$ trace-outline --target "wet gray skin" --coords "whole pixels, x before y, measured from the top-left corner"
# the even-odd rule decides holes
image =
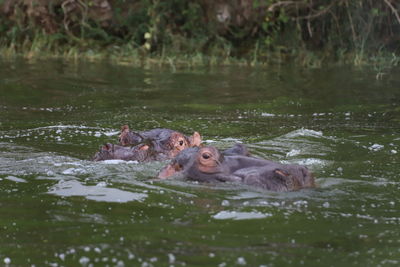
[[[159,172],[158,177],[163,179],[171,176],[178,172],[182,173],[185,177],[192,178],[187,175],[190,168],[195,165],[196,158],[196,154],[199,152],[200,148],[198,147],[192,147],[194,148],[189,148],[182,151],[179,155],[172,159],[170,163],[168,164]],[[223,151],[222,154],[227,156],[230,155],[234,155],[251,156],[246,146],[241,144],[235,144],[235,145]],[[208,177],[208,180],[205,173],[203,179],[198,178],[197,180],[207,182],[215,180],[215,177]]]
[[[177,132],[170,129],[161,129],[159,128],[146,131],[139,132],[131,131],[126,125],[123,126],[121,134],[119,138],[120,145],[128,145],[132,146],[137,145],[147,140],[154,141],[158,143],[158,149],[164,149],[164,150],[168,149],[168,142],[171,137],[171,133]]]
[[[223,150],[223,155],[227,156],[231,155],[235,155],[250,156],[250,153],[248,149],[245,145],[237,143],[233,146],[227,149]]]
[[[159,178],[166,178],[180,172],[189,179],[202,182],[214,182],[218,181],[227,182],[238,182],[257,187],[277,192],[297,190],[304,188],[308,188],[315,187],[314,178],[312,174],[308,171],[306,167],[292,164],[284,164],[242,155],[235,154],[235,152],[248,154],[246,147],[242,145],[237,145],[222,152],[214,147],[205,147],[197,149],[188,149],[183,151],[165,167],[160,171]]]
[[[186,148],[200,145],[201,141],[200,135],[196,132],[191,136],[188,137],[177,131],[169,129],[165,129],[158,128],[150,130],[138,132],[131,131],[128,125],[123,125],[120,133],[119,140],[120,145],[134,147],[138,146],[140,144],[146,144],[151,148],[148,154],[154,157],[148,159],[150,160],[159,160],[171,158],[175,156],[181,151]],[[136,153],[137,149],[133,149],[131,153]],[[120,159],[116,153],[116,158]]]
[[[153,147],[143,144],[129,147],[112,144],[106,144],[101,147],[99,152],[96,153],[93,159],[95,161],[99,161],[116,159],[128,161],[132,161],[145,162],[155,160],[164,160],[168,158],[165,154],[154,151]]]

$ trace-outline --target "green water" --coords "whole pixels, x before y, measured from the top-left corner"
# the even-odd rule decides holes
[[[169,69],[145,69],[99,63],[70,64],[60,61],[0,61],[0,265],[23,266],[318,266],[400,266],[400,260],[400,126],[400,72],[393,71],[377,81],[375,72],[341,67],[318,70],[304,70],[297,68],[224,68],[181,70],[174,72]],[[116,142],[120,126],[127,123],[137,130],[167,127],[189,134],[196,130],[201,133],[206,143],[225,148],[239,141],[247,144],[254,155],[282,162],[304,164],[315,173],[320,188],[286,193],[275,193],[234,184],[202,184],[179,180],[156,180],[156,174],[166,162],[139,164],[132,162],[91,162],[91,158],[103,142]]]

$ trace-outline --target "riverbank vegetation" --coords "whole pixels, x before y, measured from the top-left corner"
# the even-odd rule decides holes
[[[44,57],[62,57],[74,59],[109,59],[128,64],[167,64],[173,67],[180,65],[259,64],[294,62],[303,66],[317,67],[327,62],[339,62],[358,66],[373,65],[380,74],[386,69],[398,65],[400,58],[400,2],[393,0],[295,0],[291,1],[275,0],[196,0],[192,1],[176,0],[167,1],[153,0],[0,0],[0,52],[3,57],[12,57],[19,54],[29,58]]]

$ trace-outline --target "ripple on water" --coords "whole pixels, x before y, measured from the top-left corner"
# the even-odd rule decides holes
[[[265,140],[249,145],[250,149],[253,150],[255,155],[265,158],[281,160],[285,159],[289,163],[296,163],[306,165],[312,165],[316,166],[321,165],[326,165],[325,158],[334,152],[334,147],[337,142],[336,138],[324,136],[322,132],[302,128],[295,130],[283,135],[267,140]],[[304,158],[304,161],[298,161],[299,158]],[[308,160],[313,157],[313,160]]]
[[[9,142],[18,142],[23,143],[27,142],[30,144],[33,140],[36,143],[42,143],[48,145],[56,144],[55,149],[56,149],[62,145],[74,146],[78,144],[85,145],[90,147],[97,146],[103,142],[109,142],[111,137],[115,138],[121,131],[108,128],[86,126],[84,125],[51,125],[36,128],[4,131],[0,131],[0,141]],[[103,140],[100,143],[99,140]]]
[[[319,138],[323,137],[323,133],[320,131],[311,130],[302,128],[288,133],[282,136],[283,137],[289,138],[304,137],[314,137]]]

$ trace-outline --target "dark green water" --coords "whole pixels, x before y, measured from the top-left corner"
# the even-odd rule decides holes
[[[304,70],[292,68],[220,68],[176,71],[143,69],[95,63],[68,64],[61,61],[26,62],[18,60],[0,62],[0,265],[27,266],[299,266],[400,266],[400,72],[387,74],[382,81],[375,80],[375,72],[341,67],[319,70]],[[164,126],[190,134],[195,130],[200,132],[206,142],[224,148],[238,141],[248,144],[253,155],[282,162],[304,164],[315,173],[320,188],[286,193],[274,193],[233,184],[200,184],[179,180],[156,180],[155,176],[165,162],[138,164],[130,162],[95,162],[89,161],[102,143],[116,141],[120,126],[126,123],[138,131]]]

